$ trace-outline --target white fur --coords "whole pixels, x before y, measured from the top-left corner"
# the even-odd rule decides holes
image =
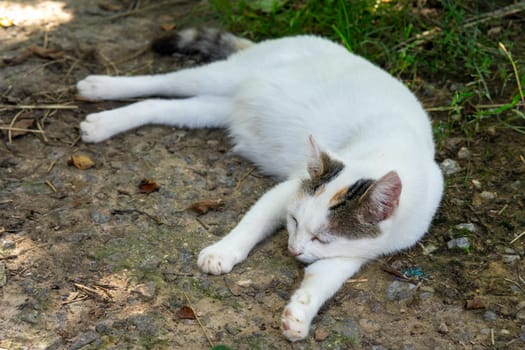
[[[312,264],[306,268],[305,279],[285,309],[282,320],[283,334],[293,342],[307,336],[311,321],[325,301],[368,260],[412,246],[427,230],[441,198],[443,186],[442,176],[434,160],[434,146],[428,117],[415,97],[404,85],[381,69],[330,41],[312,35],[265,41],[237,53],[224,60],[200,67],[157,76],[122,77],[90,76],[78,83],[78,92],[85,97],[95,99],[117,99],[151,95],[186,96],[190,98],[165,100],[151,99],[122,108],[89,115],[81,125],[82,139],[87,142],[99,142],[121,132],[146,124],[154,123],[185,127],[227,127],[235,144],[235,150],[258,165],[263,172],[286,180],[265,194],[230,233],[218,242],[202,250],[197,262],[202,271],[216,275],[229,272],[237,264],[244,260],[255,245],[282,225],[288,212],[289,249],[298,259]],[[343,237],[336,237],[327,232],[328,204],[334,193],[362,178],[377,179],[394,169],[402,181],[402,190],[399,205],[392,216],[381,222],[379,236],[351,240]],[[326,185],[323,193],[317,196],[294,196],[307,174],[308,153],[307,140],[313,134],[319,145],[345,163],[344,171]],[[297,227],[291,218],[292,214],[299,223]],[[315,234],[323,241],[311,240]]]

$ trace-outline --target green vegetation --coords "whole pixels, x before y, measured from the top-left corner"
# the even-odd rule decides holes
[[[521,87],[525,82],[525,69],[522,58],[525,54],[525,43],[522,27],[525,16],[525,2],[497,1],[422,0],[418,1],[400,0],[396,1],[376,0],[211,0],[212,4],[218,11],[225,27],[234,32],[256,40],[298,34],[317,34],[326,36],[343,44],[351,51],[366,57],[400,78],[421,96],[428,110],[440,117],[433,127],[439,142],[458,128],[469,137],[485,126],[496,127],[507,127],[525,134],[524,96]]]

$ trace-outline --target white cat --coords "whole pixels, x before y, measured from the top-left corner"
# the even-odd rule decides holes
[[[263,172],[283,180],[259,199],[234,229],[219,241],[202,250],[197,264],[203,272],[217,275],[227,273],[237,264],[245,260],[254,246],[286,223],[289,234],[288,252],[307,265],[302,283],[283,312],[281,327],[285,337],[291,341],[303,340],[308,334],[311,321],[321,307],[366,261],[410,247],[427,231],[442,196],[443,186],[442,175],[434,160],[434,147],[429,119],[417,99],[403,84],[378,67],[329,40],[312,36],[302,36],[263,41],[257,44],[221,31],[208,29],[179,32],[175,37],[155,43],[157,51],[167,52],[198,53],[220,60],[203,66],[162,75],[129,77],[89,76],[77,84],[80,95],[92,99],[120,99],[150,95],[187,97],[180,99],[149,99],[121,108],[88,115],[80,125],[83,141],[99,142],[121,132],[147,124],[161,124],[189,128],[224,127],[228,129],[237,152],[257,164]]]

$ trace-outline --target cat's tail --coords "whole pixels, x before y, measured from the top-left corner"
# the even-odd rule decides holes
[[[209,60],[219,60],[224,59],[236,52],[254,45],[252,41],[238,37],[228,32],[214,28],[190,28],[178,32],[172,35],[155,40],[152,45],[153,49],[160,54],[170,55],[175,53],[188,54],[198,54]]]

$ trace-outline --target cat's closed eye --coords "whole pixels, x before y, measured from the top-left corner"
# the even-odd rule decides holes
[[[298,222],[296,218],[294,218],[296,217],[290,214],[289,217],[290,221],[293,222],[295,228],[296,227],[298,226]]]
[[[318,242],[322,244],[327,244],[328,242],[322,239],[318,236],[317,235],[313,235],[311,239],[312,242]]]

